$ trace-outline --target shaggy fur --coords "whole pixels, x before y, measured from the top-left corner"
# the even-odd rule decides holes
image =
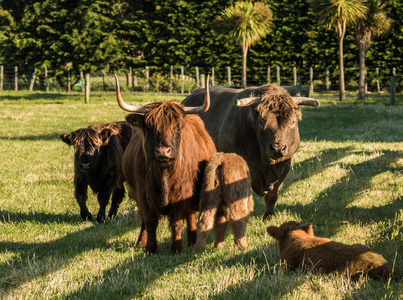
[[[267,227],[268,234],[279,241],[279,246],[281,263],[292,269],[303,267],[307,267],[325,273],[335,272],[347,275],[353,277],[364,275],[374,279],[387,278],[391,277],[391,270],[386,260],[379,254],[372,251],[367,247],[360,244],[348,245],[332,241],[328,239],[324,238],[315,237],[313,233],[312,224],[303,225],[294,221],[290,221],[283,224],[279,227],[273,226]]]
[[[125,118],[132,127],[133,133],[131,141],[123,157],[123,171],[129,187],[129,196],[136,201],[142,225],[137,244],[139,246],[145,246],[147,252],[157,252],[157,246],[156,231],[161,214],[166,214],[169,220],[172,236],[171,251],[175,253],[182,252],[182,240],[183,222],[185,218],[188,225],[187,231],[188,243],[195,244],[197,233],[195,213],[198,209],[198,193],[200,192],[202,176],[206,164],[211,155],[216,152],[213,141],[206,131],[204,125],[199,116],[191,114],[184,114],[183,106],[172,101],[149,103],[145,107],[146,111],[144,115],[130,114]],[[172,157],[162,159],[155,156],[160,148],[171,148]]]
[[[286,90],[274,84],[244,89],[236,89],[221,87],[214,87],[210,88],[211,105],[208,111],[201,115],[207,130],[215,142],[217,151],[229,153],[236,153],[245,159],[249,167],[252,179],[252,187],[257,195],[264,197],[266,206],[264,218],[270,217],[274,212],[274,207],[277,200],[278,189],[290,170],[292,156],[298,149],[300,141],[298,121],[301,117],[300,105],[295,102]],[[204,97],[204,88],[195,91],[184,100],[182,104],[192,106],[201,105]],[[261,97],[261,102],[254,106],[238,107],[235,104],[238,99],[246,98],[254,96]]]
[[[200,194],[200,209],[197,240],[194,248],[197,252],[205,247],[207,237],[213,228],[215,229],[215,247],[220,248],[225,245],[224,237],[228,222],[234,237],[234,241],[236,245],[245,250],[247,249],[246,234],[246,228],[250,213],[253,209],[253,200],[251,190],[251,179],[248,166],[242,157],[233,153],[224,153],[220,152],[212,155],[205,170],[202,190]]]
[[[97,222],[103,222],[105,219],[105,210],[112,193],[112,203],[108,215],[109,218],[116,216],[119,206],[122,201],[125,194],[125,190],[123,185],[124,179],[122,168],[122,161],[123,153],[130,140],[131,134],[131,128],[124,122],[117,122],[98,125],[92,125],[88,127],[79,129],[68,134],[60,134],[59,139],[68,145],[73,147],[75,152],[74,167],[74,175],[75,197],[79,205],[81,217],[85,220],[91,220],[92,216],[86,205],[87,197],[87,190],[88,184],[95,194],[97,194],[100,207],[97,216]]]

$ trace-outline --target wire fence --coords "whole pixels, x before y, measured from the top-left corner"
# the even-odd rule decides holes
[[[210,74],[210,85],[241,87],[241,69],[228,67],[222,68],[202,68],[196,67],[192,68],[172,67],[164,68],[149,67],[138,69],[129,68],[128,70],[115,72],[119,75],[122,90],[145,92],[162,92],[188,94],[196,88],[204,86],[205,75]],[[0,91],[18,91],[22,90],[56,92],[85,92],[86,81],[84,71],[73,69],[67,70],[38,69],[28,66],[21,67],[0,65]],[[314,93],[320,93],[338,90],[338,70],[321,70],[310,68],[299,69],[294,68],[269,67],[248,69],[247,78],[247,86],[254,86],[272,83],[289,86],[297,84],[298,78],[303,85],[310,85]],[[395,76],[396,92],[399,93],[403,84],[401,76],[397,75],[395,69],[384,69],[376,68],[367,70],[366,79],[366,92],[373,93],[390,92],[391,76]],[[114,72],[110,71],[99,71],[90,73],[90,91],[110,91],[115,89]],[[358,74],[345,73],[346,91],[358,92]]]

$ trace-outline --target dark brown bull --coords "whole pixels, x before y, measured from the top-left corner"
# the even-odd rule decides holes
[[[129,189],[129,196],[136,201],[141,222],[141,231],[137,242],[137,246],[145,246],[147,252],[153,253],[157,251],[156,231],[161,214],[167,214],[169,220],[172,237],[171,251],[175,253],[182,252],[182,235],[184,218],[188,223],[187,233],[189,245],[195,243],[197,234],[196,230],[195,213],[198,209],[198,193],[201,187],[201,180],[204,168],[211,155],[216,151],[213,141],[208,134],[200,117],[196,115],[204,112],[209,106],[209,94],[206,90],[204,104],[200,107],[185,107],[172,101],[150,103],[144,106],[131,106],[123,102],[119,89],[118,81],[116,77],[118,103],[122,109],[133,113],[126,116],[126,120],[131,126],[133,131],[131,140],[123,157],[123,170]]]
[[[245,159],[250,169],[253,189],[257,194],[264,197],[266,206],[264,218],[268,217],[274,213],[274,206],[277,200],[278,189],[289,171],[291,163],[291,158],[299,146],[300,140],[298,124],[301,114],[299,106],[304,105],[317,106],[319,101],[308,98],[294,98],[284,89],[276,85],[268,85],[260,87],[253,87],[241,90],[221,87],[214,87],[210,89],[211,101],[211,109],[201,116],[209,133],[214,141],[218,151],[237,153]],[[200,105],[204,90],[200,89],[195,91],[181,103],[185,105]]]
[[[74,147],[75,154],[74,159],[74,175],[75,197],[79,205],[81,217],[85,220],[91,220],[92,216],[86,205],[87,197],[87,190],[88,184],[95,194],[97,194],[100,207],[97,216],[97,222],[103,222],[105,219],[105,210],[112,193],[112,203],[108,215],[108,219],[116,216],[119,206],[123,199],[125,194],[125,190],[123,185],[124,179],[122,168],[122,159],[124,150],[130,141],[131,133],[131,128],[124,122],[118,122],[99,125],[92,125],[86,128],[82,128],[67,134],[60,134],[59,139],[68,145]]]

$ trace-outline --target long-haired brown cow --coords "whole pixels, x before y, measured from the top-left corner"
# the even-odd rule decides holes
[[[292,97],[285,89],[273,84],[264,86],[244,89],[236,89],[220,87],[214,87],[210,88],[211,100],[211,108],[201,116],[209,133],[212,137],[218,151],[232,153],[236,153],[245,159],[251,172],[253,190],[259,195],[264,197],[266,207],[264,217],[268,217],[274,213],[274,206],[277,200],[277,194],[279,187],[290,170],[291,158],[299,146],[300,140],[298,124],[301,114],[299,107],[303,105],[316,106],[320,103],[311,98]],[[183,101],[183,105],[201,105],[203,90],[196,90]]]
[[[382,255],[374,252],[366,246],[360,244],[348,245],[336,242],[326,238],[315,237],[313,231],[312,224],[303,225],[294,221],[284,222],[280,227],[274,226],[270,226],[266,229],[269,235],[279,241],[279,247],[281,263],[291,269],[296,269],[300,267],[305,267],[313,269],[323,273],[329,273],[334,272],[355,277],[362,275],[366,275],[374,279],[387,278],[391,277],[391,271],[387,262]]]
[[[251,186],[251,179],[248,166],[242,157],[234,153],[227,153],[219,152],[212,155],[205,169],[202,188],[200,195],[198,231],[197,240],[193,250],[197,251],[203,249],[205,245],[207,237],[212,229],[215,228],[215,247],[220,248],[225,245],[225,233],[228,223],[234,236],[234,243],[245,251],[247,247],[246,236],[246,228],[250,213],[253,209],[253,202]]]
[[[116,122],[98,125],[92,125],[88,127],[79,129],[68,134],[63,133],[59,135],[59,139],[68,145],[74,147],[75,154],[74,163],[74,175],[75,197],[79,205],[81,217],[85,220],[91,220],[92,216],[86,205],[87,197],[87,190],[88,184],[97,196],[100,207],[97,216],[97,222],[103,222],[105,219],[105,210],[112,193],[112,201],[108,216],[110,218],[116,216],[119,206],[123,199],[125,194],[125,190],[123,185],[124,179],[122,168],[122,159],[124,150],[130,141],[131,133],[131,128],[124,122]]]
[[[186,107],[171,101],[150,103],[144,106],[135,106],[126,104],[121,98],[117,76],[116,78],[118,103],[121,108],[132,113],[126,116],[126,120],[131,126],[133,131],[131,140],[123,157],[123,170],[129,189],[129,196],[136,201],[142,228],[136,245],[145,246],[147,252],[157,252],[156,230],[161,214],[167,214],[169,220],[172,237],[171,252],[176,253],[182,251],[182,235],[184,218],[188,223],[187,233],[189,245],[195,243],[197,234],[196,230],[195,213],[198,209],[198,193],[200,189],[203,170],[209,158],[216,150],[213,142],[204,127],[202,120],[197,115],[207,110],[209,106],[209,94],[207,89],[205,95],[205,103],[199,107]]]

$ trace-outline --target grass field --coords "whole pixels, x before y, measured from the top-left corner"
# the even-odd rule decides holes
[[[82,221],[73,194],[73,150],[58,140],[58,135],[91,124],[122,120],[126,114],[116,105],[114,93],[93,95],[89,104],[85,106],[82,94],[2,93],[0,99],[0,299],[269,299],[403,299],[403,97],[398,98],[396,107],[387,106],[388,98],[373,97],[368,99],[369,104],[357,104],[352,98],[343,104],[337,104],[337,98],[324,98],[319,108],[303,108],[303,118],[300,122],[301,145],[294,157],[292,168],[281,189],[273,218],[263,223],[264,203],[255,195],[255,208],[248,226],[249,251],[243,252],[234,246],[228,231],[225,249],[216,250],[213,246],[214,237],[210,234],[206,250],[200,254],[193,254],[191,248],[185,246],[183,255],[170,255],[170,234],[167,221],[162,220],[158,229],[159,251],[154,255],[146,255],[143,250],[135,247],[139,226],[135,205],[126,197],[116,219],[100,224]],[[390,281],[375,281],[365,278],[353,281],[343,276],[296,272],[285,272],[276,268],[279,259],[278,246],[266,233],[266,226],[280,224],[288,220],[314,223],[315,235],[350,244],[359,243],[367,245],[384,256],[394,270],[394,279]],[[122,96],[129,102],[148,102],[166,99],[166,95],[136,96],[127,93]],[[91,194],[88,202],[91,213],[96,213],[98,208],[96,197]]]

